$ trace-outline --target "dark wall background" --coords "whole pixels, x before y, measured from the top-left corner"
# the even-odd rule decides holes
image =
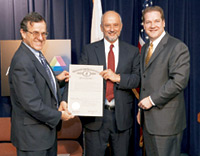
[[[42,14],[46,18],[47,22],[49,34],[48,39],[71,39],[72,43],[72,63],[76,63],[81,53],[82,47],[90,42],[90,34],[92,10],[93,5],[91,0],[0,0],[0,40],[11,40],[20,39],[19,27],[21,19],[29,12],[36,11]],[[182,152],[189,154],[191,156],[200,156],[200,123],[197,122],[197,115],[200,110],[200,81],[198,76],[200,75],[200,61],[199,57],[200,49],[199,51],[200,43],[200,18],[199,14],[200,6],[200,1],[196,0],[153,0],[153,4],[161,6],[164,9],[166,21],[166,30],[172,35],[178,38],[187,44],[189,48],[191,57],[191,72],[188,86],[185,91],[187,118],[187,128],[184,132],[182,147]],[[110,10],[114,10],[120,13],[123,21],[123,29],[120,38],[136,46],[138,43],[139,27],[141,22],[141,11],[144,0],[101,0],[103,12]],[[10,116],[10,110],[11,110],[9,97],[0,97],[0,117]],[[140,155],[141,150],[138,146],[139,132],[139,127],[135,122],[134,129],[134,133],[132,141],[132,146],[131,150],[134,155]],[[136,116],[137,108],[136,106],[134,114],[135,113]]]

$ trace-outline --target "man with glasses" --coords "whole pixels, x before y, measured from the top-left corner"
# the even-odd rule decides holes
[[[33,12],[24,17],[21,23],[21,27],[20,31],[22,39],[22,43],[16,52],[11,63],[9,76],[10,94],[12,107],[11,124],[11,140],[14,146],[16,146],[18,156],[57,156],[56,128],[60,120],[68,120],[74,117],[66,110],[66,102],[62,101],[59,106],[60,96],[58,82],[53,72],[48,63],[42,54],[41,51],[45,43],[47,35],[47,28],[45,20],[40,14]],[[65,71],[57,77],[60,81],[65,79],[67,81],[68,77],[68,73]]]

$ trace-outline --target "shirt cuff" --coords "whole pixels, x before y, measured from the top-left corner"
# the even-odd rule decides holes
[[[156,106],[154,102],[152,101],[151,96],[149,96],[149,100],[150,100],[153,106]]]

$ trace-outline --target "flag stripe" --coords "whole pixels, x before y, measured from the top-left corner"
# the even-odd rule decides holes
[[[100,28],[101,21],[102,11],[101,1],[99,0],[93,0],[93,10],[92,19],[91,34],[91,43],[101,40],[103,38],[103,34]]]
[[[146,35],[144,28],[143,27],[142,20],[141,22],[140,29],[139,38],[138,47],[141,53],[141,48],[145,43],[148,39],[147,33]],[[139,146],[144,148],[143,145],[144,147],[143,132],[142,127],[140,127],[140,135]],[[144,0],[142,11],[147,7],[152,6],[153,4],[152,0]],[[138,91],[139,94],[139,88],[135,89]]]

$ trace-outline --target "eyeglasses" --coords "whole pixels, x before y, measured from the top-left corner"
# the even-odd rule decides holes
[[[33,35],[33,37],[37,38],[36,37],[38,38],[40,35],[44,38],[46,38],[48,36],[48,32],[45,32],[41,33],[37,31],[32,31],[34,32],[26,31]]]

